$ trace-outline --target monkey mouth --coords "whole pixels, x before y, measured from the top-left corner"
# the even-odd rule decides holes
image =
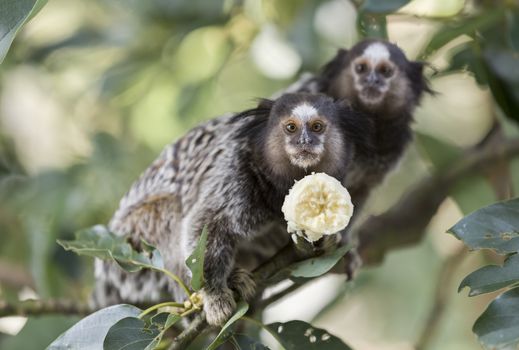
[[[382,101],[382,100],[384,96],[384,91],[377,87],[367,86],[369,87],[364,87],[359,95],[359,96],[364,103],[369,104],[376,104]]]
[[[303,148],[294,152],[289,155],[290,162],[295,166],[300,168],[307,169],[318,164],[321,159],[321,153],[317,150],[307,148]]]

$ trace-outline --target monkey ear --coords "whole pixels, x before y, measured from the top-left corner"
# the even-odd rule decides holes
[[[270,110],[273,106],[274,105],[274,101],[270,99],[264,98],[259,98],[258,100],[258,104],[257,108],[260,109],[266,109]]]
[[[232,120],[236,120],[247,117],[254,116],[260,116],[262,120],[266,120],[270,114],[274,101],[270,100],[271,99],[257,98],[258,103],[257,107],[246,110],[235,114],[232,118]]]
[[[410,61],[408,66],[407,73],[412,85],[414,91],[420,96],[423,91],[435,96],[436,92],[431,89],[428,79],[424,76],[423,71],[426,65],[430,66],[430,64],[426,62],[420,61]]]

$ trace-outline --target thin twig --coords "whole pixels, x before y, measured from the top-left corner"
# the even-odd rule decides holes
[[[444,173],[431,176],[426,178],[410,191],[394,206],[384,214],[372,217],[359,227],[360,237],[360,243],[359,252],[365,264],[370,265],[378,263],[382,260],[386,252],[393,249],[419,242],[425,233],[425,229],[438,207],[448,195],[449,189],[456,183],[467,175],[483,169],[494,161],[500,161],[504,158],[511,158],[519,155],[519,139],[505,140],[498,145],[494,144],[490,147],[479,147],[467,151],[460,160],[455,161]],[[264,287],[267,280],[278,271],[301,258],[301,254],[291,245],[283,248],[276,256],[254,271],[254,276],[258,285]],[[189,327],[178,336],[193,340],[203,327],[194,328]],[[194,322],[200,324],[203,320],[202,315],[197,315]],[[182,349],[178,347],[168,350]],[[185,346],[190,342],[184,342]]]
[[[272,295],[269,297],[260,301],[257,306],[256,305],[257,310],[261,310],[272,304],[273,304],[277,302],[298,289],[303,286],[306,282],[305,280],[304,282],[298,283],[294,283],[277,293]]]
[[[368,265],[379,263],[387,251],[419,242],[425,232],[426,227],[439,206],[448,195],[449,189],[465,176],[482,170],[498,161],[511,158],[519,155],[519,138],[491,144],[491,147],[480,146],[467,151],[463,156],[440,173],[427,177],[411,190],[389,210],[381,215],[371,217],[359,227],[360,242],[359,251],[364,263]],[[0,304],[0,316],[15,315],[32,315],[58,313],[65,314],[86,314],[92,311],[83,305],[78,305],[74,302],[35,301],[12,305],[8,304]],[[297,251],[292,245],[288,245],[279,252],[276,256],[254,271],[254,278],[260,289],[265,287],[272,281],[268,279],[290,264],[305,257],[301,251]],[[170,348],[172,350],[186,348],[207,326],[204,313],[197,314],[191,323],[174,341]]]
[[[45,315],[50,314],[75,315],[86,315],[95,311],[86,305],[80,304],[74,300],[28,300],[23,302],[13,303],[0,302],[0,317],[16,315],[19,316]]]
[[[425,233],[425,229],[436,212],[438,207],[447,197],[451,188],[467,175],[476,173],[487,168],[496,162],[501,162],[503,158],[510,159],[519,155],[519,139],[504,140],[498,144],[493,144],[489,147],[478,147],[467,151],[449,167],[443,172],[428,176],[406,193],[397,203],[384,213],[378,216],[373,216],[367,219],[359,228],[357,232],[360,240],[358,251],[365,265],[375,265],[382,261],[387,251],[418,243]]]

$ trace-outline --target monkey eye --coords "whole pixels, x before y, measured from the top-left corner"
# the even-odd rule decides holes
[[[378,72],[382,75],[387,78],[391,77],[393,74],[393,69],[390,67],[386,65],[382,65],[378,68]]]
[[[359,63],[355,65],[355,71],[360,74],[361,73],[363,73],[367,71],[367,65],[364,63]]]
[[[286,124],[285,127],[286,131],[290,133],[294,133],[297,129],[297,127],[295,123],[289,122],[291,123]]]
[[[314,132],[319,133],[323,131],[324,127],[323,123],[319,122],[314,122],[311,126],[311,130]]]

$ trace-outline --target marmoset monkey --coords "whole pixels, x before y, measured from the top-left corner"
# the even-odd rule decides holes
[[[337,55],[325,66],[320,74],[304,78],[286,90],[292,92],[297,91],[302,92],[323,93],[337,99],[350,101],[353,109],[363,114],[373,125],[371,139],[373,148],[365,152],[357,152],[356,157],[346,176],[345,184],[351,194],[357,215],[371,191],[398,162],[412,138],[411,123],[413,119],[413,113],[424,92],[433,93],[423,75],[423,63],[408,60],[402,50],[395,45],[383,40],[370,39],[358,43],[349,50],[340,49]]]
[[[295,181],[312,172],[323,172],[340,180],[344,177],[357,149],[361,147],[370,131],[366,118],[360,118],[348,105],[324,95],[300,94],[285,94],[275,101],[263,100],[258,108],[241,113],[229,118],[213,120],[192,130],[184,137],[166,148],[133,186],[121,202],[109,225],[110,229],[117,234],[128,235],[136,246],[142,238],[158,247],[161,252],[167,269],[188,281],[191,275],[184,261],[192,253],[204,225],[209,230],[204,265],[203,307],[209,324],[220,325],[230,317],[236,305],[233,292],[241,299],[250,300],[255,294],[254,282],[239,261],[246,261],[252,255],[266,253],[255,251],[263,248],[253,242],[255,238],[265,237],[273,255],[289,238],[281,209],[284,198]],[[93,299],[98,307],[123,301],[136,303],[162,300],[161,292],[168,293],[169,299],[182,300],[187,297],[179,287],[165,277],[149,271],[127,274],[112,263],[96,261],[96,288]]]

